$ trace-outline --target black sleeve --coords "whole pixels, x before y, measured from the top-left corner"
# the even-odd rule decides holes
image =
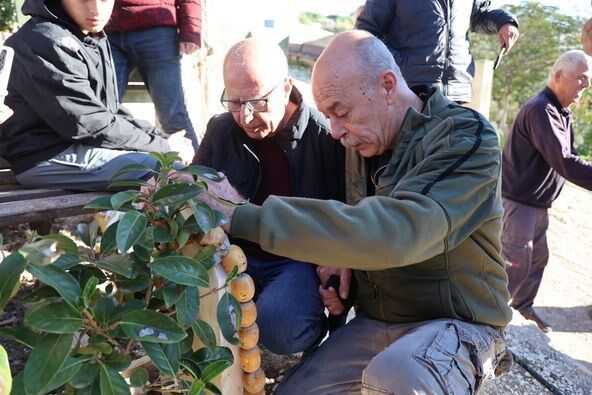
[[[90,68],[95,66],[86,63],[81,42],[74,35],[57,37],[40,34],[29,37],[26,45],[16,43],[15,56],[20,58],[19,65],[23,67],[18,73],[22,76],[15,83],[15,87],[39,117],[67,141],[78,142],[106,148],[166,152],[170,149],[167,141],[154,130],[131,120],[126,114],[112,111],[97,96],[91,86],[91,82],[88,77]]]

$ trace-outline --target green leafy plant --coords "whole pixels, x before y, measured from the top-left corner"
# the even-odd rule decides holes
[[[199,318],[200,298],[214,292],[222,293],[217,308],[217,322],[225,339],[232,344],[239,344],[236,333],[242,319],[238,301],[225,288],[237,276],[237,268],[229,273],[225,284],[217,288],[210,287],[208,271],[216,264],[216,245],[203,246],[192,242],[195,238],[221,225],[227,218],[196,197],[207,192],[206,180],[217,181],[221,179],[217,172],[201,166],[190,166],[174,174],[172,170],[177,155],[152,153],[159,163],[156,171],[135,164],[122,169],[116,176],[139,170],[153,172],[155,184],[139,180],[123,180],[111,184],[115,189],[132,188],[96,199],[87,206],[99,210],[116,210],[121,213],[119,220],[101,232],[96,222],[78,225],[78,236],[84,245],[77,245],[73,239],[61,234],[35,238],[5,258],[0,265],[0,310],[19,290],[21,273],[26,270],[38,280],[39,286],[22,301],[28,305],[23,327],[0,327],[0,336],[17,341],[32,349],[23,371],[12,378],[13,394],[44,394],[59,389],[68,394],[130,394],[130,387],[141,387],[144,391],[198,394],[203,390],[221,393],[212,381],[234,362],[231,350],[219,345],[211,325]],[[129,369],[133,360],[150,360],[148,368]],[[7,375],[0,354],[0,378]],[[197,338],[203,346],[195,351],[191,348]],[[180,182],[180,173],[193,182]],[[185,249],[190,244],[198,248]]]

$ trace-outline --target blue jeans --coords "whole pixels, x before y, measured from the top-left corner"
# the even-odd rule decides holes
[[[185,129],[187,137],[191,139],[194,147],[197,151],[198,144],[195,132],[186,108],[182,84],[178,36],[175,27],[155,27],[140,30],[125,32],[109,32],[108,35],[114,60],[120,101],[125,93],[130,75],[136,67],[149,92],[154,103],[157,116],[163,130],[170,133]]]
[[[323,304],[318,293],[319,281],[314,265],[287,259],[279,261],[267,262],[248,256],[247,272],[254,280],[256,287],[255,299],[257,310],[257,321],[260,331],[260,338],[259,342],[272,352],[278,354],[289,354],[304,351],[316,346],[324,336],[326,332],[326,323]]]

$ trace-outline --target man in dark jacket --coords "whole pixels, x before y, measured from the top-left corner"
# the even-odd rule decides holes
[[[478,33],[497,34],[501,45],[505,47],[504,54],[508,53],[518,36],[518,22],[514,16],[503,10],[491,8],[490,0],[421,0],[367,0],[356,22],[356,27],[368,31],[385,42],[400,67],[404,77],[410,86],[425,85],[436,87],[452,100],[459,102],[470,102],[472,94],[472,81],[475,71],[473,59],[469,50],[468,30]]]
[[[224,173],[241,194],[252,203],[260,205],[271,195],[344,200],[344,148],[331,138],[325,117],[305,103],[288,74],[288,68],[285,56],[279,47],[256,39],[246,39],[234,45],[226,55],[223,71],[225,89],[220,102],[228,112],[214,117],[209,121],[205,135],[196,156],[196,163],[208,166]],[[248,265],[247,271],[253,278],[257,286],[256,302],[258,311],[257,322],[260,328],[261,343],[274,353],[287,354],[306,350],[317,344],[325,336],[326,328],[323,303],[318,295],[319,281],[313,265],[263,252],[258,244],[235,238],[233,242],[241,246],[247,255]]]
[[[567,108],[579,100],[584,90],[589,87],[592,74],[592,63],[582,50],[572,50],[561,55],[554,64],[545,88],[537,95],[524,104],[516,118],[503,150],[503,177],[502,190],[504,209],[502,239],[502,251],[509,279],[509,289],[512,299],[510,304],[526,318],[535,322],[540,329],[546,332],[553,330],[533,309],[533,302],[538,291],[549,255],[545,234],[549,223],[547,210],[558,196],[566,180],[592,191],[592,164],[579,157],[573,145],[572,113]]]
[[[198,144],[197,138],[186,107],[182,83],[181,64],[181,56],[194,53],[201,45],[201,0],[115,0],[113,12],[106,29],[111,45],[116,72],[119,97],[120,101],[126,91],[129,78],[132,72],[137,69],[153,100],[157,116],[162,128],[167,131],[185,130],[197,151]]]
[[[110,51],[103,29],[111,14],[113,0],[93,0],[26,0],[22,11],[32,17],[23,27],[8,39],[5,44],[15,49],[14,59],[6,103],[15,114],[0,126],[0,155],[9,162],[19,182],[28,187],[50,187],[85,190],[104,190],[111,181],[112,174],[127,164],[140,163],[150,167],[155,165],[155,160],[145,152],[152,151],[164,152],[177,151],[185,164],[192,161],[194,153],[190,140],[184,137],[182,131],[169,135],[145,122],[136,120],[126,111],[120,107]],[[146,172],[137,172],[130,177],[147,178],[151,175]]]

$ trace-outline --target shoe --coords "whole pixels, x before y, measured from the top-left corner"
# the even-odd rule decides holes
[[[530,309],[519,313],[526,319],[532,321],[537,325],[540,330],[546,333],[553,332],[553,328],[538,315],[534,310]]]

